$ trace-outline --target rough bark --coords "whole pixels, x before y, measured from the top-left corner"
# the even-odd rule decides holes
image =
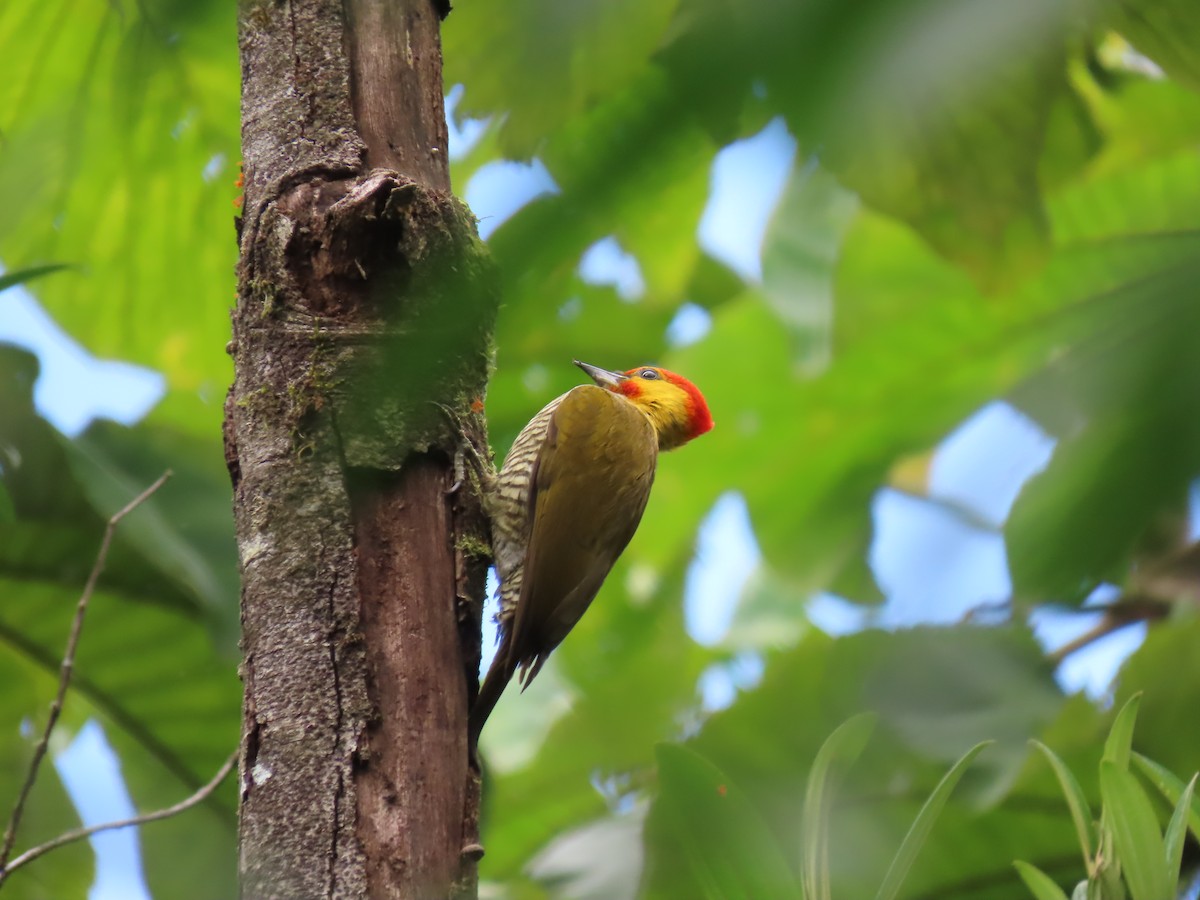
[[[232,351],[236,373],[226,409],[227,458],[234,481],[242,580],[244,731],[241,764],[240,873],[246,898],[439,897],[473,893],[479,788],[467,758],[467,711],[477,672],[486,539],[482,515],[470,490],[454,490],[453,458],[465,428],[483,446],[482,421],[470,409],[485,390],[495,301],[492,273],[469,213],[449,195],[438,34],[440,8],[431,0],[263,0],[244,3],[239,17],[243,91],[244,214]]]

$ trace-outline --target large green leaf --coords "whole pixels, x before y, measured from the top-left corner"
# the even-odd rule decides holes
[[[832,353],[835,274],[843,238],[859,207],[858,197],[843,187],[813,160],[798,157],[779,205],[774,214],[763,248],[763,295],[779,319],[793,334],[797,364],[807,370],[815,372],[827,367]]]
[[[1200,621],[1185,616],[1178,621],[1168,621],[1152,627],[1141,647],[1127,660],[1118,677],[1116,699],[1119,704],[1140,691],[1143,695],[1139,707],[1135,747],[1139,752],[1170,770],[1186,777],[1198,769],[1194,743],[1181,739],[1180,722],[1190,722],[1189,713],[1200,701],[1200,659],[1189,650],[1200,638]]]
[[[68,446],[70,463],[90,501],[103,516],[113,513],[160,473],[170,470],[173,476],[166,486],[121,523],[122,539],[138,549],[153,566],[183,590],[218,633],[231,657],[237,641],[239,584],[231,514],[232,496],[219,441],[202,442],[170,427],[144,424],[130,428],[99,421]]]
[[[1188,0],[1122,0],[1114,5],[1113,25],[1140,50],[1161,66],[1166,73],[1179,82],[1200,91],[1200,10]]]
[[[800,886],[770,830],[735,783],[710,762],[686,746],[662,744],[657,752],[660,791],[647,823],[648,837],[674,849],[677,856],[671,860],[661,849],[655,863],[665,868],[670,875],[650,876],[653,886],[646,893],[646,897],[703,897],[712,900],[765,897],[800,897]]]
[[[80,641],[72,689],[66,705],[67,721],[77,723],[97,717],[122,761],[122,771],[136,807],[146,811],[173,805],[210,779],[238,743],[240,695],[233,664],[217,659],[206,627],[192,618],[103,590],[93,595]],[[218,900],[233,891],[234,790],[228,784],[217,800],[172,822],[144,829],[146,872],[152,889],[172,897]],[[7,599],[0,607],[0,658],[18,661],[50,678],[56,673],[78,592],[45,583],[0,579],[0,590]],[[186,866],[176,855],[180,840],[190,849]],[[51,858],[33,865],[55,865]],[[175,840],[164,840],[164,828]]]
[[[895,47],[896,59],[878,65],[889,84],[870,85],[871,100],[834,127],[836,133],[827,164],[872,207],[908,222],[936,249],[968,270],[988,293],[1016,285],[1036,271],[1049,254],[1049,235],[1037,181],[1040,153],[1052,103],[1063,87],[1061,50],[1051,21],[1021,23],[1022,18],[1037,18],[1029,1],[1006,4],[1006,15],[996,15],[994,4],[964,3],[956,13],[963,22],[911,33],[911,47]],[[937,39],[969,42],[956,52],[977,54],[969,63],[937,43]],[[1036,36],[1029,44],[1013,30],[1025,23]],[[1007,40],[1011,55],[1002,62],[994,55]],[[912,56],[928,53],[924,66]],[[997,31],[985,37],[981,32],[988,27]]]
[[[1125,768],[1106,758],[1100,765],[1100,781],[1106,819],[1112,830],[1117,854],[1133,900],[1168,900],[1174,893],[1175,884],[1166,877],[1165,852],[1161,831],[1152,806],[1134,776]]]
[[[235,248],[232,221],[236,169],[238,75],[233,17],[224,3],[182,4],[161,0],[121,7],[98,0],[53,0],[44,4],[6,4],[0,12],[0,53],[8,74],[0,88],[0,206],[7,212],[0,224],[0,259],[15,269],[59,258],[81,266],[81,276],[38,281],[32,288],[61,326],[95,353],[140,363],[162,371],[172,388],[220,393],[230,378],[229,361],[221,351],[227,339]],[[181,419],[177,424],[196,432],[214,428],[219,411],[214,406],[206,419]]]
[[[18,462],[5,467],[2,478],[16,513],[10,521],[0,521],[0,575],[79,588],[84,583],[107,518],[167,470],[174,472],[172,479],[153,497],[126,519],[117,533],[100,584],[148,604],[179,608],[188,616],[206,623],[221,640],[224,652],[231,657],[236,644],[238,587],[228,482],[218,441],[201,442],[168,426],[144,424],[130,428],[99,421],[75,440],[65,440],[27,406],[24,415],[8,417],[0,426],[0,439]]]
[[[545,136],[573,120],[599,100],[628,86],[644,70],[648,58],[661,41],[679,0],[630,1],[565,5],[548,0],[521,0],[517,5],[501,7],[478,6],[471,16],[455,15],[449,19],[445,31],[446,76],[448,83],[464,82],[469,86],[456,112],[464,116],[505,115],[500,142],[509,154],[519,157],[533,156]]]

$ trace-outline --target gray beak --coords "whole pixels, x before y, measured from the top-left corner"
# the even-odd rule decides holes
[[[574,364],[584,371],[599,386],[610,389],[627,380],[628,376],[622,373],[603,369],[574,359]]]

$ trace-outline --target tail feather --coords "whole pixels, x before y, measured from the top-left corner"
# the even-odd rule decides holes
[[[469,713],[469,746],[474,755],[478,745],[478,740],[483,727],[515,671],[509,657],[509,642],[506,638],[499,647],[487,674],[482,683],[477,697]]]

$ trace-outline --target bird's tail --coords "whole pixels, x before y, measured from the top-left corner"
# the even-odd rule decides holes
[[[512,676],[514,668],[509,658],[509,641],[505,638],[499,647],[487,674],[482,683],[477,697],[469,713],[469,745],[472,755],[476,753],[479,737],[483,727]]]

